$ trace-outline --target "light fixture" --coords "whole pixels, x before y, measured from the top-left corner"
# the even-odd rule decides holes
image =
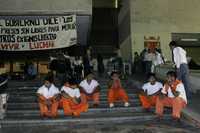
[[[198,39],[192,38],[182,38],[181,41],[198,41]]]

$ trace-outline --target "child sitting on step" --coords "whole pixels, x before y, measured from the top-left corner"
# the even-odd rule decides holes
[[[38,100],[40,109],[40,113],[41,117],[53,117],[51,118],[57,117],[58,111],[57,113],[59,101],[60,99],[60,95],[59,90],[53,83],[53,77],[51,76],[47,76],[49,77],[46,77],[44,81],[44,85],[37,90]]]
[[[156,79],[156,77],[154,73],[149,73],[148,76],[148,82],[146,83],[142,86],[142,90],[139,95],[139,98],[141,102],[142,106],[145,110],[145,111],[149,112],[151,108],[151,107],[155,107],[156,103],[156,100],[158,96],[160,93],[160,91],[163,87],[162,83],[158,82]]]
[[[79,85],[81,92],[81,93],[86,99],[86,103],[89,100],[93,100],[93,107],[95,107],[99,106],[100,100],[99,101],[100,93],[100,89],[99,84],[94,78],[94,77],[93,73],[89,72],[86,77]]]
[[[64,115],[67,116],[72,116],[79,117],[82,111],[83,112],[87,112],[88,108],[88,104],[84,102],[86,100],[82,99],[85,97],[81,97],[81,95],[78,86],[77,88],[76,79],[74,78],[70,78],[69,80],[65,80],[64,85],[61,89],[61,93],[62,97],[61,100],[64,111]]]
[[[118,101],[119,100],[123,101],[124,102],[124,106],[127,107],[129,106],[128,97],[128,96],[125,91],[122,87],[118,72],[115,72],[115,71],[111,73],[111,79],[108,84],[108,90],[109,88],[108,95],[108,100],[109,106],[110,108],[114,107],[114,102]]]
[[[164,85],[164,86],[161,91],[161,93],[157,99],[156,104],[156,113],[159,120],[162,119],[163,115],[164,107],[171,107],[172,109],[172,117],[175,123],[176,122],[180,122],[181,115],[181,111],[186,107],[187,103],[187,99],[185,89],[183,83],[177,79],[177,77],[176,72],[172,71],[169,71],[167,74],[167,81]]]

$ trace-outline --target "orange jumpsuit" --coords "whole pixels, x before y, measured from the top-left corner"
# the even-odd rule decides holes
[[[182,99],[184,98],[180,97],[173,97],[175,98],[167,97],[162,98],[164,99],[158,98],[157,97],[156,108],[156,114],[160,117],[164,116],[163,115],[163,111],[164,107],[172,107],[172,117],[175,118],[180,118],[180,115],[182,110],[186,105],[186,101]],[[165,89],[166,93],[170,87],[172,89],[170,90],[175,90],[177,89],[177,85],[178,85],[182,82],[178,80],[176,80],[173,84],[173,85],[169,87],[170,86],[166,84],[164,88],[162,89]]]
[[[82,94],[84,98],[85,96],[84,102],[87,103],[87,101],[92,100],[94,101],[94,104],[99,104],[100,102],[99,98],[100,100],[100,92],[96,92],[90,95],[84,94],[86,93],[81,93],[81,96]]]
[[[48,108],[48,106],[44,101],[48,100],[44,97],[45,96],[39,96],[39,100],[40,114],[43,118],[44,116],[51,117],[57,117],[58,113],[57,109],[58,111],[58,106],[59,102],[55,99],[55,97],[50,98],[48,99],[50,101],[50,105]]]
[[[81,112],[87,112],[88,108],[88,104],[84,102],[85,100],[85,99],[82,95],[81,98],[81,103],[78,104],[73,101],[72,99],[68,98],[66,98],[62,96],[62,100],[61,98],[63,109],[64,109],[64,113],[67,117],[69,115],[80,116]]]
[[[115,101],[122,100],[124,102],[128,102],[128,96],[125,91],[122,87],[120,81],[120,80],[113,81],[113,80],[109,82],[108,86],[109,90],[108,92],[108,96],[107,99],[108,97],[108,101],[109,105],[111,103],[117,102]]]
[[[86,98],[85,101],[86,103],[88,100],[92,100],[95,102],[93,103],[99,105],[100,101],[99,102],[100,96],[100,91],[98,89],[99,83],[95,80],[91,80],[91,81],[89,84],[86,79],[82,81],[81,80],[80,87],[82,88],[81,90],[81,94]]]
[[[155,96],[148,96],[148,97],[144,95],[140,94],[139,97],[142,104],[142,107],[145,109],[150,109],[151,107],[156,105],[156,100],[158,96],[154,95]]]

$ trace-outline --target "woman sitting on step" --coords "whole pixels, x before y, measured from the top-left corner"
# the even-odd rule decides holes
[[[62,97],[61,100],[64,111],[64,114],[67,116],[72,116],[79,117],[81,112],[87,112],[88,108],[88,104],[84,102],[86,100],[82,99],[85,97],[81,97],[81,95],[78,86],[77,88],[76,79],[74,78],[70,78],[70,79],[65,81],[64,85],[61,89],[61,93]]]
[[[160,93],[160,91],[163,87],[162,83],[161,83],[157,81],[156,82],[156,77],[154,73],[149,73],[148,76],[148,82],[146,83],[142,86],[142,90],[140,94],[139,95],[140,100],[142,104],[142,107],[148,112],[150,111],[151,107],[155,106],[156,104],[156,100],[158,96]]]
[[[112,72],[111,75],[111,79],[108,84],[108,90],[109,88],[108,95],[108,100],[109,106],[110,108],[114,107],[114,102],[119,101],[117,100],[122,100],[124,102],[124,106],[127,107],[129,106],[128,97],[128,96],[125,91],[122,87],[118,72]]]
[[[47,76],[49,77],[46,77],[44,81],[44,85],[40,87],[37,91],[39,105],[40,109],[40,113],[41,117],[57,117],[58,112],[57,111],[60,98],[60,94],[59,90],[53,83],[53,77],[51,76]]]

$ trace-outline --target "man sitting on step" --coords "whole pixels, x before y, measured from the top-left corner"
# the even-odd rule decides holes
[[[169,71],[167,74],[167,81],[164,86],[159,97],[158,99],[157,97],[156,108],[156,113],[160,121],[163,115],[163,111],[164,107],[172,107],[172,117],[174,121],[180,121],[180,114],[183,108],[186,106],[187,102],[186,94],[184,86],[182,82],[178,80],[177,79],[176,73],[173,71]]]
[[[148,112],[150,111],[151,107],[155,106],[156,104],[156,100],[160,92],[160,91],[163,87],[162,83],[161,83],[157,81],[156,82],[156,77],[154,73],[149,73],[148,78],[148,82],[143,85],[142,88],[143,89],[139,95],[139,98],[142,104],[142,107]]]
[[[74,78],[70,78],[70,79],[65,81],[64,85],[61,89],[62,100],[61,98],[61,100],[64,111],[64,113],[66,116],[70,116],[71,115],[77,117],[79,117],[81,112],[87,112],[88,108],[88,104],[83,102],[86,100],[82,99],[85,97],[81,97],[81,95],[78,86],[77,88],[76,79]]]
[[[108,95],[108,100],[109,106],[110,108],[114,107],[114,102],[119,101],[117,100],[122,100],[124,102],[124,106],[127,107],[129,106],[128,97],[125,91],[122,87],[118,72],[112,72],[111,75],[111,79],[108,84],[108,90],[109,88]]]
[[[93,106],[93,107],[97,107],[99,104],[100,91],[99,84],[94,78],[94,77],[93,73],[89,72],[84,80],[82,81],[81,82],[79,85],[81,93],[86,99],[85,103],[86,102],[89,100],[93,100],[94,101]]]
[[[40,109],[40,113],[41,117],[52,117],[52,118],[57,116],[58,113],[57,112],[60,96],[59,90],[53,83],[53,77],[51,76],[47,76],[44,81],[44,85],[39,88],[37,92],[39,105]]]

